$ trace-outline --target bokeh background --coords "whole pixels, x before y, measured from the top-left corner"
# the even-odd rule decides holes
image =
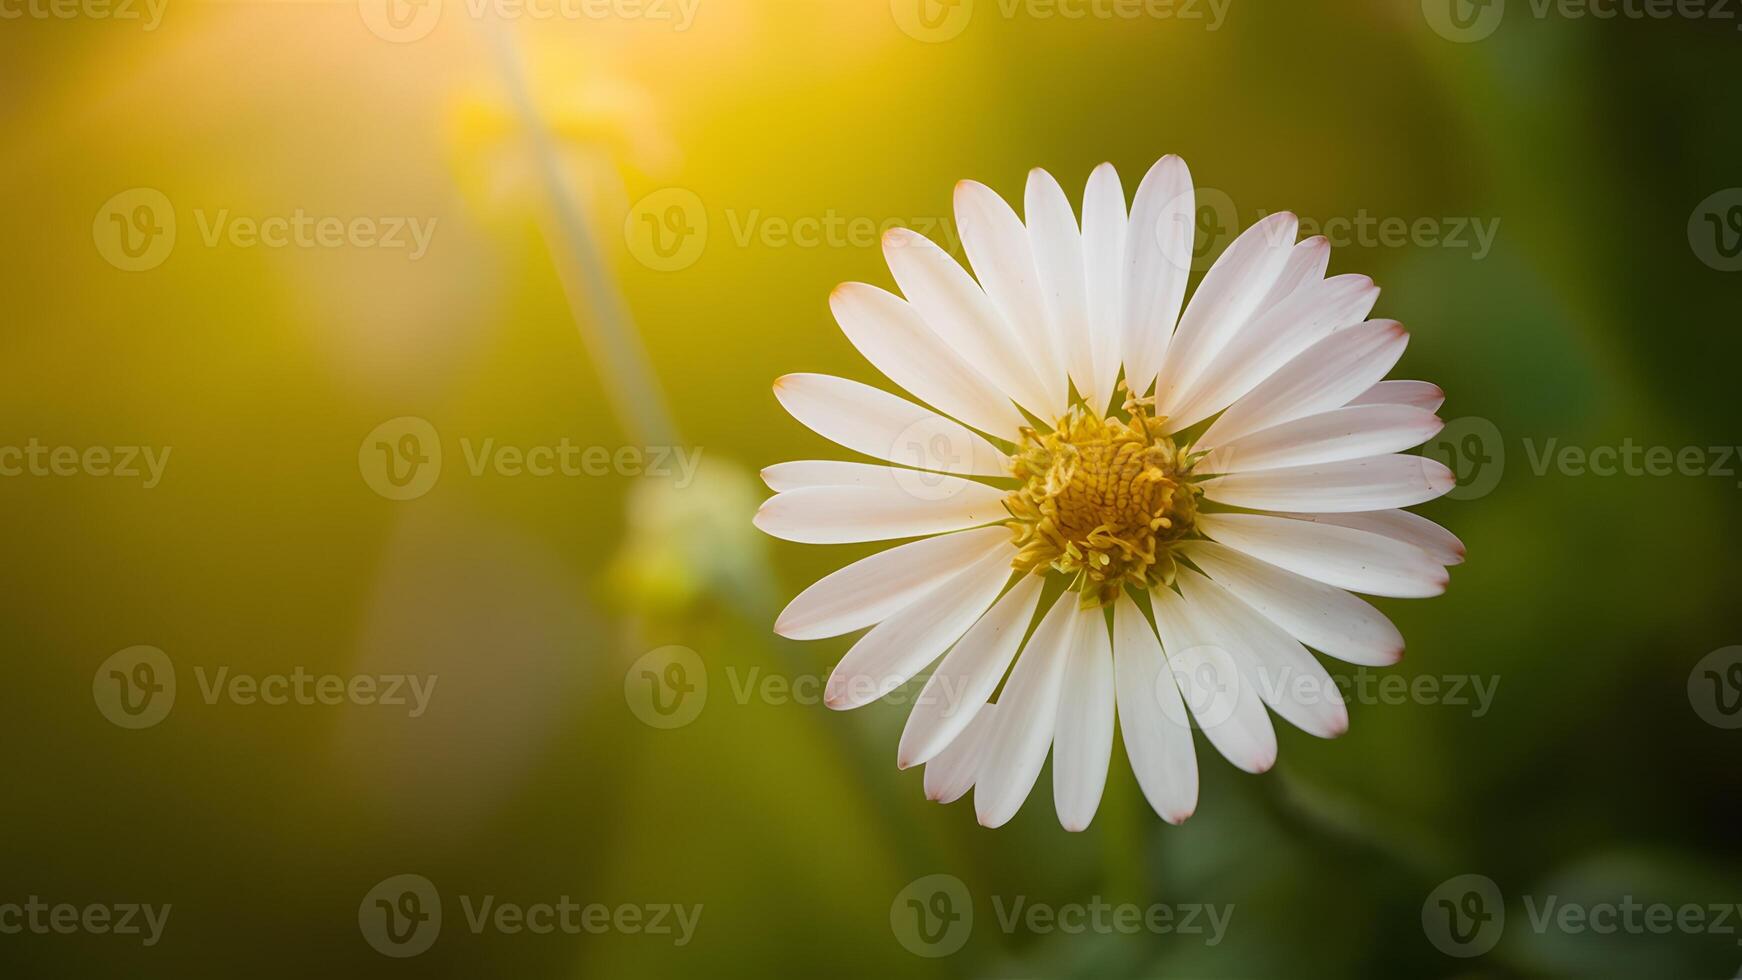
[[[746,0],[482,7],[476,1],[105,4],[11,2],[0,25],[1,444],[168,450],[162,477],[18,475],[0,478],[0,607],[9,664],[0,692],[8,771],[0,851],[0,903],[170,903],[162,939],[48,931],[0,934],[0,970],[10,976],[1736,976],[1742,927],[1614,935],[1530,925],[1542,902],[1742,902],[1742,745],[1726,648],[1742,642],[1742,463],[1710,449],[1742,443],[1736,379],[1742,219],[1742,15],[1722,5],[1608,18],[1516,0],[1230,0],[1048,16],[1050,3]],[[1131,187],[1167,151],[1185,156],[1204,194],[1202,257],[1266,212],[1288,208],[1340,236],[1331,271],[1370,273],[1414,338],[1398,374],[1443,385],[1462,491],[1423,509],[1470,546],[1444,598],[1381,604],[1412,643],[1394,674],[1441,685],[1441,695],[1357,700],[1348,735],[1327,743],[1281,727],[1281,763],[1262,778],[1236,773],[1200,741],[1200,812],[1179,829],[1153,817],[1117,747],[1105,802],[1088,833],[1060,831],[1046,776],[1010,826],[980,829],[967,802],[939,809],[893,761],[903,705],[831,713],[815,689],[851,639],[789,644],[768,629],[786,597],[871,547],[815,548],[761,540],[749,528],[759,466],[829,451],[775,405],[769,382],[801,369],[884,383],[832,325],[825,298],[844,279],[889,285],[874,230],[908,223],[953,247],[950,188],[971,176],[1016,199],[1029,167],[1049,167],[1077,199],[1090,168],[1111,159]],[[458,900],[702,905],[694,936],[472,933]],[[1232,905],[1223,937],[1003,929],[996,914],[1019,895],[1031,904]],[[435,675],[427,710],[364,703],[268,705],[201,693],[218,671],[257,677]],[[673,447],[702,462],[689,478],[637,474],[632,456],[596,475],[536,477],[467,462],[490,446]],[[404,873],[432,881],[446,913],[433,947],[405,959],[378,953],[358,915],[379,882]],[[1423,927],[1437,887],[1467,874],[1488,877],[1503,897],[1505,932],[1479,956],[1449,957]],[[172,708],[149,728],[122,728],[104,694],[110,656],[140,644],[161,650],[178,680]],[[972,935],[945,957],[900,924],[903,889],[942,873],[971,895]],[[1670,475],[1591,475],[1537,457],[1628,443],[1702,452]],[[254,245],[234,222],[300,215],[348,222],[338,240]],[[699,666],[679,718],[651,711],[644,672]],[[384,485],[381,459],[443,453],[433,485]]]

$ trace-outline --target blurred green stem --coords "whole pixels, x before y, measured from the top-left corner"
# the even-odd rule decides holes
[[[577,328],[599,371],[600,380],[617,420],[630,438],[644,445],[677,445],[678,431],[625,303],[605,265],[583,209],[531,93],[522,58],[508,28],[496,20],[484,26],[520,123],[530,141],[550,205],[550,215],[540,217]],[[929,864],[938,860],[931,839],[902,818],[902,807],[886,780],[871,779],[864,785],[893,845]],[[856,766],[855,771],[869,771],[871,752],[853,738],[854,728],[817,719],[842,754]],[[789,676],[801,676],[812,666],[794,643],[779,641],[774,644]],[[753,590],[756,595],[773,595],[773,570],[759,566],[756,577],[767,587]],[[759,625],[773,619],[772,608],[754,610]]]
[[[624,301],[605,265],[580,201],[561,162],[553,140],[532,97],[522,59],[506,27],[493,19],[485,27],[518,118],[531,144],[550,205],[546,236],[577,328],[598,370],[599,378],[616,417],[630,439],[649,446],[677,445],[678,432]]]

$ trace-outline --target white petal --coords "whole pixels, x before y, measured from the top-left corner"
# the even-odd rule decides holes
[[[1222,587],[1194,571],[1184,568],[1177,579],[1182,594],[1191,602],[1222,623],[1231,643],[1230,649],[1257,693],[1279,716],[1304,731],[1322,738],[1333,738],[1348,731],[1348,715],[1340,690],[1321,664],[1286,632]]]
[[[1373,606],[1345,591],[1283,569],[1212,541],[1192,541],[1180,546],[1183,554],[1213,579],[1307,645],[1346,662],[1370,666],[1385,666],[1398,662],[1404,651],[1404,639],[1395,626]]]
[[[1072,381],[1090,404],[1094,404],[1096,384],[1093,332],[1090,319],[1084,271],[1083,241],[1072,206],[1058,182],[1045,170],[1035,169],[1029,173],[1025,194],[1025,216],[1046,314]]]
[[[1043,414],[1049,404],[1044,391],[1018,346],[1018,339],[981,288],[953,258],[924,236],[905,228],[895,228],[883,236],[883,254],[905,298],[922,315],[927,325],[967,362],[999,386],[1006,395],[1038,415]]]
[[[954,645],[932,673],[910,714],[898,746],[898,769],[927,762],[955,740],[987,702],[1008,669],[1032,619],[1044,580],[1040,576],[1026,575]]]
[[[1112,164],[1103,163],[1092,172],[1085,187],[1082,225],[1086,296],[1095,375],[1093,390],[1082,392],[1091,408],[1104,412],[1113,397],[1123,355],[1125,260],[1128,216],[1121,182]]]
[[[926,596],[879,623],[857,641],[836,666],[826,684],[824,699],[826,706],[839,710],[853,709],[883,697],[912,678],[966,632],[995,599],[1012,574],[1006,554],[994,554],[980,560]]]
[[[1318,464],[1236,473],[1208,478],[1201,483],[1207,499],[1249,509],[1276,511],[1352,512],[1412,506],[1442,496],[1456,486],[1455,475],[1439,461],[1416,455],[1393,454]]]
[[[960,181],[955,188],[955,211],[963,248],[984,291],[1019,341],[1034,375],[1039,379],[1048,402],[1043,419],[1061,418],[1068,406],[1068,381],[1062,346],[1051,330],[1034,257],[1025,226],[1006,202],[986,185],[973,181]]]
[[[864,283],[843,283],[830,295],[830,307],[847,338],[872,364],[898,386],[949,415],[979,429],[1013,441],[1026,421],[998,387],[965,361],[936,334],[907,302],[886,291]]]
[[[1287,299],[1258,315],[1215,356],[1168,412],[1170,431],[1177,431],[1221,411],[1319,341],[1341,329],[1362,322],[1375,304],[1380,291],[1367,276],[1346,275],[1312,283],[1291,294]]]
[[[841,635],[878,623],[922,597],[987,556],[1010,547],[1010,531],[1000,525],[951,534],[943,534],[894,547],[854,562],[820,579],[795,597],[778,616],[774,628],[776,634],[799,641]]]
[[[773,464],[763,469],[760,474],[766,486],[777,493],[812,486],[855,486],[886,487],[897,486],[898,469],[884,465],[832,460],[806,460]]]
[[[997,708],[997,704],[987,704],[976,714],[967,729],[926,765],[923,783],[927,799],[946,804],[956,801],[973,787],[977,772],[984,757]]]
[[[1261,514],[1200,514],[1199,526],[1208,537],[1260,560],[1337,587],[1373,595],[1409,598],[1434,596],[1443,593],[1450,579],[1446,572],[1426,551],[1370,532]]]
[[[1234,765],[1248,772],[1260,773],[1269,769],[1277,758],[1277,746],[1273,728],[1259,694],[1243,674],[1230,649],[1233,644],[1228,628],[1207,610],[1165,588],[1151,593],[1162,644],[1183,700],[1211,744]]]
[[[1170,154],[1156,162],[1141,181],[1134,199],[1125,241],[1124,278],[1124,325],[1121,343],[1127,382],[1138,395],[1146,393],[1160,370],[1179,316],[1192,262],[1196,220],[1195,197],[1190,172],[1181,158]]]
[[[1428,382],[1409,380],[1386,380],[1377,383],[1350,401],[1349,405],[1384,404],[1406,404],[1435,413],[1444,404],[1445,392],[1437,385]]]
[[[952,420],[886,392],[857,382],[820,374],[790,374],[777,379],[774,388],[777,399],[793,417],[817,433],[849,449],[892,462],[953,474],[1006,477],[1010,475],[1010,460],[983,437]]]
[[[754,518],[754,525],[776,538],[813,545],[873,541],[919,536],[968,529],[1008,518],[1002,504],[1006,492],[971,481],[933,475],[937,497],[921,497],[905,490],[864,487],[811,486],[780,493],[764,502]]]
[[[1208,271],[1187,305],[1160,371],[1156,394],[1158,414],[1171,415],[1206,366],[1255,317],[1286,265],[1298,230],[1298,218],[1284,211],[1264,218],[1239,235]]]
[[[1083,622],[1064,674],[1053,746],[1053,772],[1055,807],[1062,828],[1071,832],[1084,831],[1092,821],[1102,797],[1108,773],[1115,720],[1114,674],[1109,636],[1100,607],[1077,613]]]
[[[1454,534],[1431,520],[1409,511],[1395,509],[1355,513],[1289,513],[1284,516],[1370,531],[1423,549],[1442,565],[1460,565],[1466,558],[1466,547]]]
[[[981,494],[985,484],[934,472],[877,464],[830,460],[805,460],[773,464],[763,469],[760,474],[765,484],[778,493],[814,487],[853,487],[882,491],[891,495],[905,495],[925,501],[942,501],[966,492]]]
[[[1344,461],[1401,451],[1425,442],[1442,429],[1444,422],[1429,412],[1407,406],[1373,405],[1338,409],[1309,416],[1256,432],[1220,445],[1194,468],[1196,472],[1207,474],[1245,472]]]
[[[1233,403],[1205,432],[1198,445],[1211,448],[1246,434],[1343,405],[1383,377],[1397,361],[1407,344],[1407,333],[1394,321],[1372,321],[1340,330],[1313,344]]]
[[[1135,777],[1154,811],[1169,823],[1180,824],[1195,812],[1198,796],[1198,773],[1191,730],[1185,708],[1160,643],[1148,621],[1128,597],[1121,595],[1114,606],[1114,652],[1118,722]]]
[[[1306,239],[1296,244],[1291,250],[1283,270],[1260,306],[1259,310],[1266,310],[1281,302],[1299,289],[1323,280],[1328,268],[1331,249],[1328,239],[1321,235]]]
[[[1074,597],[1067,593],[1046,614],[1023,650],[1004,687],[975,788],[975,805],[978,822],[987,827],[1000,827],[1015,815],[1029,794],[1044,764],[1054,731],[1060,691],[1068,656],[1080,627]]]

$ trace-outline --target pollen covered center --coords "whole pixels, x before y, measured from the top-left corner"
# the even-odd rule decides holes
[[[1081,591],[1084,606],[1111,604],[1126,585],[1142,588],[1173,581],[1175,566],[1169,546],[1194,532],[1198,490],[1186,481],[1189,471],[1187,452],[1162,432],[1164,421],[1145,414],[1143,404],[1131,399],[1125,407],[1131,418],[1104,417],[1078,404],[1050,433],[1025,428],[1012,465],[1021,486],[1004,500],[1019,553],[1012,564],[1019,571],[1043,574],[1050,568],[1072,576],[1071,588]]]

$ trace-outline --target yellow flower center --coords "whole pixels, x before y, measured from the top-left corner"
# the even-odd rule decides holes
[[[1124,405],[1131,418],[1105,417],[1076,404],[1050,433],[1025,428],[1013,460],[1013,473],[1022,485],[1003,502],[1014,519],[1010,522],[1018,552],[1013,564],[1018,571],[1042,574],[1051,569],[1073,576],[1070,588],[1080,591],[1084,607],[1111,604],[1127,584],[1140,589],[1172,582],[1176,564],[1168,546],[1194,533],[1199,490],[1187,482],[1190,468],[1187,451],[1162,432],[1164,420],[1147,415],[1141,402],[1132,398]]]

